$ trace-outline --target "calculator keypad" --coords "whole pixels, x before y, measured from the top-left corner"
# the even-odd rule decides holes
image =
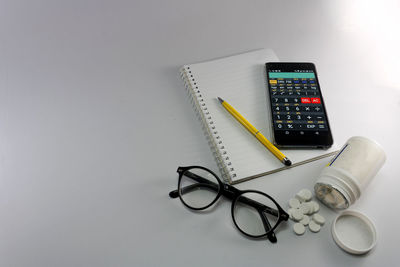
[[[308,135],[312,134],[317,135],[322,131],[328,131],[326,118],[324,108],[322,104],[321,97],[316,81],[312,78],[304,78],[300,79],[292,78],[276,78],[269,80],[270,98],[272,109],[274,125],[275,130],[281,130],[287,135],[293,134],[304,135]]]

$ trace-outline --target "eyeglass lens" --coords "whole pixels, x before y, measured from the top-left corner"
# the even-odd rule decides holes
[[[256,237],[265,235],[268,232],[278,223],[279,215],[279,211],[277,205],[269,198],[262,194],[253,192],[248,192],[243,194],[238,197],[234,204],[233,211],[233,218],[238,228],[245,233],[252,236]]]
[[[212,203],[218,196],[220,189],[219,183],[217,178],[211,173],[207,171],[200,168],[192,168],[182,173],[182,177],[180,181],[178,190],[182,200],[185,204],[191,207],[196,209],[200,209],[206,207]]]

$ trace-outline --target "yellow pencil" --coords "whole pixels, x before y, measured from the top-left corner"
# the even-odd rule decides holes
[[[218,98],[218,99],[224,108],[236,119],[251,133],[271,152],[284,164],[289,167],[292,164],[290,160],[264,136],[263,136],[261,132],[259,131],[252,125],[237,111],[228,103],[219,97]]]

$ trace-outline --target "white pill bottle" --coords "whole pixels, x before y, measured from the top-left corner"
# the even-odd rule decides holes
[[[376,142],[365,137],[356,136],[349,139],[337,154],[323,170],[319,178],[314,187],[316,197],[329,207],[336,209],[346,209],[356,201],[377,173],[384,163],[386,159],[385,153],[381,146]]]

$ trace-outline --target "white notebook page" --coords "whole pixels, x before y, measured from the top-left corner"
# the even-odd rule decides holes
[[[279,61],[273,51],[269,49],[263,49],[255,51],[220,59],[184,66],[190,67],[191,73],[199,89],[218,132],[221,138],[233,167],[235,176],[227,178],[232,182],[249,178],[286,168],[279,160],[221,106],[217,97],[221,97],[235,108],[268,139],[272,141],[270,110],[268,105],[265,63]],[[336,149],[325,150],[307,149],[299,150],[281,150],[291,160],[294,165],[328,153]]]

